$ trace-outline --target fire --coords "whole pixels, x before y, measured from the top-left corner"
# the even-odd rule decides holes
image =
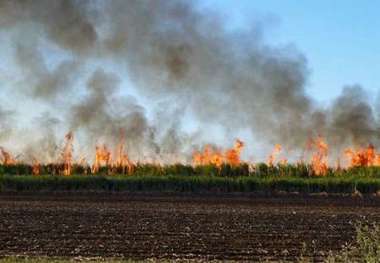
[[[74,137],[72,132],[70,132],[65,135],[65,140],[66,140],[64,148],[62,152],[62,156],[64,168],[63,174],[66,175],[71,175],[72,169],[73,148],[73,143]]]
[[[323,138],[319,136],[311,143],[312,150],[314,150],[314,152],[312,155],[311,162],[311,166],[314,173],[319,176],[323,175],[327,175],[326,174],[328,170],[328,152],[329,148],[328,145]]]
[[[241,151],[242,151],[244,146],[244,142],[238,139],[237,139],[232,149],[228,149],[225,154],[226,162],[227,163],[234,166],[239,165],[241,162],[240,157]]]
[[[15,165],[17,163],[16,159],[12,158],[14,157],[2,147],[0,147],[0,150],[2,162],[3,165]]]
[[[43,172],[57,174],[61,174],[67,176],[73,174],[74,163],[82,173],[88,173],[97,174],[103,166],[108,174],[132,174],[139,164],[146,164],[161,167],[162,163],[159,161],[145,157],[137,163],[132,161],[126,151],[125,140],[124,136],[120,136],[119,143],[114,147],[109,147],[105,144],[95,146],[95,157],[92,166],[87,162],[85,156],[81,154],[74,158],[74,136],[72,132],[65,134],[65,139],[59,159],[56,163],[48,163],[48,169],[44,165],[47,163],[40,162],[37,158],[33,157],[30,165],[32,175],[39,175]],[[224,164],[235,166],[239,166],[244,162],[254,171],[256,167],[254,162],[245,162],[241,160],[241,154],[245,146],[243,140],[237,139],[232,147],[224,150],[210,145],[205,145],[201,151],[194,152],[192,158],[193,166],[212,165],[219,168]],[[323,137],[319,136],[317,138],[309,140],[307,146],[300,162],[309,166],[313,175],[319,176],[323,176],[327,174],[329,170],[329,146]],[[377,152],[373,144],[369,144],[366,148],[347,148],[344,152],[345,157],[349,161],[348,165],[341,166],[341,157],[337,161],[331,169],[339,170],[352,167],[359,167],[380,166],[380,152]],[[284,147],[280,144],[276,144],[267,159],[267,165],[272,167],[277,164],[284,165],[288,165],[288,160],[282,153]],[[19,163],[6,149],[0,146],[0,163],[5,166],[16,165]],[[310,161],[304,161],[305,152],[311,155]],[[173,160],[180,160],[178,156],[173,155]]]
[[[223,163],[223,157],[222,153],[218,150],[217,149],[213,149],[210,145],[206,145],[204,148],[203,152],[195,152],[193,155],[193,163],[195,166],[204,165],[214,165],[218,167],[220,167]]]
[[[241,140],[237,139],[235,143],[233,148],[226,150],[223,155],[223,152],[217,149],[213,149],[210,145],[206,145],[203,152],[195,152],[193,155],[193,163],[195,166],[204,165],[214,165],[220,168],[222,164],[229,164],[233,166],[238,166],[241,162],[240,157],[244,144]]]
[[[283,158],[280,160],[280,164],[283,165],[287,165],[288,163],[288,159],[287,158]]]
[[[109,166],[111,163],[111,153],[108,149],[106,145],[105,144],[102,146],[96,146],[95,156],[95,160],[93,165],[92,168],[92,173],[95,173],[99,171],[99,169],[102,165],[107,166]]]
[[[101,166],[105,166],[110,167],[114,170],[120,170],[124,173],[125,171],[132,172],[134,165],[129,159],[128,154],[125,153],[125,149],[124,136],[121,136],[118,144],[116,148],[116,158],[112,159],[112,153],[105,144],[102,146],[96,146],[95,153],[95,159],[91,169],[92,173],[97,173]]]
[[[33,176],[34,175],[40,175],[40,165],[39,161],[35,158],[33,158],[32,169]]]
[[[117,146],[117,157],[115,163],[112,165],[117,168],[121,168],[123,171],[124,172],[127,168],[128,172],[132,172],[133,168],[133,163],[130,161],[127,153],[125,153],[125,149],[124,136],[121,136],[119,144]]]
[[[346,157],[349,159],[350,163],[349,162],[349,167],[355,167],[360,166],[364,167],[373,166],[380,166],[380,154],[377,153],[374,146],[371,144],[369,144],[368,147],[360,149],[355,150],[351,148],[346,149],[345,152]]]
[[[282,146],[280,144],[276,144],[272,152],[269,156],[267,162],[268,166],[273,166],[276,158],[280,153],[282,149]]]
[[[83,155],[81,155],[77,163],[79,166],[85,166],[87,163],[86,157]]]

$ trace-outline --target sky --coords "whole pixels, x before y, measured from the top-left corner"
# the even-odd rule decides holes
[[[329,0],[309,1],[287,0],[283,1],[273,0],[207,0],[203,2],[204,8],[213,9],[220,13],[237,26],[247,26],[253,20],[265,21],[266,29],[264,35],[268,42],[280,44],[294,44],[307,58],[310,70],[309,81],[307,89],[311,96],[323,103],[329,101],[337,96],[344,85],[359,83],[372,95],[377,93],[380,88],[380,35],[379,31],[380,25],[379,11],[380,7],[380,2],[368,0],[359,1],[353,0]]]
[[[339,95],[343,85],[359,83],[372,95],[376,93],[380,88],[379,74],[380,70],[380,38],[378,30],[380,26],[380,20],[378,16],[380,5],[378,1],[365,0],[361,1],[349,0],[335,0],[306,1],[288,0],[284,1],[268,0],[202,0],[199,6],[217,13],[226,19],[228,25],[240,27],[248,27],[252,23],[264,23],[264,37],[268,43],[282,45],[291,44],[296,46],[307,58],[310,72],[307,89],[311,96],[323,103],[329,101]],[[10,51],[9,46],[2,45],[0,68],[9,67],[10,61],[6,53]]]
[[[102,133],[103,121],[113,115],[112,110],[116,111],[115,127],[134,124],[133,113],[126,117],[123,111],[112,107],[115,100],[131,95],[135,99],[125,101],[138,109],[143,108],[136,116],[140,116],[142,126],[153,120],[152,127],[147,125],[145,132],[156,129],[175,127],[176,118],[194,136],[205,137],[204,141],[226,146],[240,136],[251,145],[264,143],[255,150],[248,151],[266,153],[271,146],[259,136],[290,140],[289,144],[304,145],[290,137],[304,138],[303,134],[294,135],[295,129],[307,133],[319,123],[319,118],[306,124],[306,120],[321,112],[328,118],[325,132],[355,140],[363,134],[358,128],[366,131],[365,142],[374,137],[380,142],[380,137],[372,135],[380,129],[380,113],[368,109],[366,99],[351,97],[363,93],[354,88],[343,94],[342,102],[346,103],[342,109],[333,103],[336,97],[342,96],[343,86],[359,84],[368,93],[369,103],[380,102],[380,38],[377,31],[380,27],[380,2],[365,0],[307,1],[285,0],[202,0],[186,3],[192,7],[194,3],[203,15],[201,21],[206,22],[205,17],[219,17],[218,23],[223,29],[215,29],[216,35],[222,39],[220,44],[217,40],[202,35],[203,30],[215,30],[206,23],[206,27],[191,20],[196,17],[192,12],[183,18],[179,17],[169,21],[185,26],[189,31],[184,34],[174,26],[172,34],[159,33],[161,28],[171,28],[161,15],[172,11],[167,1],[114,1],[107,17],[92,17],[91,12],[81,14],[83,6],[76,1],[72,1],[74,7],[61,11],[48,1],[38,0],[30,7],[32,15],[19,25],[15,17],[24,15],[23,5],[13,16],[11,10],[7,10],[2,21],[0,1],[0,108],[16,111],[17,126],[22,129],[14,136],[28,141],[32,130],[36,130],[45,123],[36,121],[40,115],[56,117],[61,121],[60,137],[67,132],[69,120],[76,118],[74,110],[101,98],[88,84],[97,69],[104,69],[102,81],[111,80],[110,91],[105,92],[104,107],[100,112],[101,120],[94,113],[87,127],[85,122],[78,130],[96,128],[96,133]],[[250,64],[243,58],[223,52],[223,43],[230,52],[234,44],[238,44],[237,54],[271,63],[272,52],[287,47],[297,50],[303,57],[295,59],[275,55],[279,65]],[[40,83],[39,77],[49,85],[61,82],[72,87],[58,88],[57,99],[41,98],[32,92],[39,89],[32,82]],[[232,41],[224,30],[224,26],[233,32],[248,32],[252,28],[259,30],[260,41],[253,39],[252,50],[245,47],[247,35],[243,35],[242,40]],[[183,60],[188,63],[188,74],[172,71],[167,59],[173,59],[169,50],[174,50],[174,62]],[[93,23],[100,36],[99,43],[91,45],[91,37],[86,40],[86,22]],[[67,78],[73,77],[73,82],[54,74],[55,69],[66,62],[71,68]],[[255,46],[263,43],[274,49],[267,54]],[[187,56],[186,49],[177,49],[176,42],[188,44],[191,56]],[[307,79],[303,84],[303,58],[307,59]],[[169,101],[165,96],[172,98],[169,104],[175,109],[156,110]],[[84,22],[84,27],[73,28],[71,21]],[[151,10],[149,3],[159,3],[164,7]],[[86,46],[91,52],[77,49],[76,42]],[[153,33],[145,39],[144,31],[147,27]],[[256,129],[261,131],[256,139],[251,132]],[[290,83],[291,89],[283,83],[290,79],[295,81]],[[120,50],[117,46],[120,40],[125,44]],[[103,34],[109,26],[112,35]],[[28,61],[17,60],[16,53]],[[113,88],[113,74],[118,80]],[[321,108],[314,110],[314,100]],[[309,98],[303,98],[304,87]],[[109,37],[110,42],[103,42],[103,37]],[[7,142],[11,147],[14,142],[13,138]],[[181,100],[184,94],[188,96],[188,100]],[[228,107],[233,108],[234,114],[229,113]],[[117,44],[115,48],[103,44]],[[50,5],[46,10],[39,5]],[[169,77],[178,73],[178,79]],[[207,77],[209,70],[215,74]],[[14,23],[12,30],[6,27]],[[282,99],[284,92],[289,98]],[[99,0],[88,3],[103,3]],[[336,129],[345,131],[340,134]],[[263,99],[257,97],[259,92]],[[55,3],[65,3],[60,0]]]

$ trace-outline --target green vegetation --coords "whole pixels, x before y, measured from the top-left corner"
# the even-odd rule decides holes
[[[347,246],[340,252],[335,254],[331,254],[327,259],[326,262],[330,263],[341,262],[348,262],[346,263],[354,262],[358,262],[375,263],[380,262],[380,226],[376,225],[359,224],[356,228],[356,239],[354,243]]]
[[[280,177],[276,176],[258,177],[253,176],[237,177],[189,176],[98,176],[89,175],[87,176],[82,175],[64,176],[31,176],[27,175],[23,176],[18,176],[4,175],[0,177],[0,187],[1,191],[28,191],[32,192],[37,191],[95,191],[118,192],[122,191],[141,192],[213,192],[217,193],[248,192],[271,193],[283,191],[289,192],[312,193],[318,193],[322,192],[333,193],[352,193],[356,191],[363,193],[375,193],[380,190],[380,178],[362,177],[355,176],[339,177],[308,177],[308,178],[284,176]]]
[[[310,167],[302,164],[296,165],[279,165],[271,167],[263,163],[252,167],[247,164],[236,166],[225,165],[217,167],[211,165],[194,167],[180,164],[163,166],[144,164],[136,164],[130,169],[114,167],[102,167],[96,174],[92,174],[89,166],[74,166],[72,170],[74,175],[62,176],[63,167],[59,165],[44,165],[40,167],[40,175],[32,175],[34,169],[29,165],[19,164],[17,165],[0,166],[0,191],[95,191],[118,192],[122,191],[143,192],[153,191],[166,192],[219,192],[223,193],[236,192],[259,192],[268,194],[281,191],[305,193],[318,193],[322,192],[333,193],[375,193],[380,192],[380,167],[363,167],[335,170],[330,169],[325,176],[315,176]]]
[[[313,170],[309,164],[280,164],[273,166],[269,166],[264,163],[260,163],[253,165],[243,163],[237,166],[233,166],[228,164],[223,164],[220,168],[213,165],[194,166],[182,164],[165,165],[143,164],[136,163],[129,167],[119,167],[109,166],[101,167],[95,175],[114,175],[137,176],[167,176],[171,175],[180,176],[204,176],[227,177],[245,177],[249,176],[260,177],[277,177],[282,176],[303,177],[319,177],[313,173]],[[328,169],[326,177],[348,177],[352,176],[363,177],[380,178],[380,167],[373,166],[371,167],[357,167],[346,169]],[[33,175],[33,166],[26,164],[16,164],[14,165],[0,165],[0,175]],[[46,175],[63,175],[65,164],[47,164],[38,166],[39,174]],[[90,166],[73,165],[71,172],[76,175],[85,175],[92,174]]]

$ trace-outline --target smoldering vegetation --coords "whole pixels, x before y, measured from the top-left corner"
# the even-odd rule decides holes
[[[272,46],[264,42],[265,26],[253,24],[249,30],[228,30],[222,18],[208,10],[201,10],[196,2],[185,1],[147,0],[78,1],[74,0],[0,0],[0,29],[19,32],[11,35],[14,46],[14,60],[23,70],[26,85],[17,88],[19,92],[53,107],[58,106],[65,109],[61,116],[68,130],[81,132],[91,141],[99,137],[113,143],[123,137],[136,156],[182,154],[200,142],[181,128],[181,122],[188,121],[183,116],[189,113],[202,124],[217,125],[226,130],[249,129],[254,137],[269,144],[280,143],[292,150],[302,149],[309,138],[319,135],[324,136],[332,146],[338,148],[347,145],[379,144],[379,115],[366,96],[361,85],[346,86],[342,93],[330,106],[321,107],[306,92],[309,71],[306,57],[292,45]],[[143,105],[131,95],[125,95],[126,87],[122,86],[120,73],[98,66],[86,75],[86,69],[95,61],[109,61],[122,72],[126,71],[135,91],[152,105]],[[147,109],[154,109],[159,102],[166,107],[159,111],[163,121],[148,119]],[[46,62],[46,56],[55,57],[57,52],[65,55],[52,70]],[[55,47],[54,52],[45,48],[47,43]],[[208,133],[200,127],[198,133]]]

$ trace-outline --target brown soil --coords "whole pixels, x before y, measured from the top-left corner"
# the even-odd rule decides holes
[[[146,258],[169,259],[190,259],[273,260],[282,259],[293,260],[300,256],[303,243],[308,247],[304,255],[312,255],[320,261],[329,250],[338,251],[344,243],[353,241],[355,223],[359,221],[380,222],[380,204],[379,200],[329,197],[280,197],[274,198],[256,197],[186,196],[166,196],[143,194],[138,195],[128,194],[111,195],[101,194],[62,194],[58,195],[0,195],[0,255],[15,255],[73,257],[102,257],[142,259]]]

